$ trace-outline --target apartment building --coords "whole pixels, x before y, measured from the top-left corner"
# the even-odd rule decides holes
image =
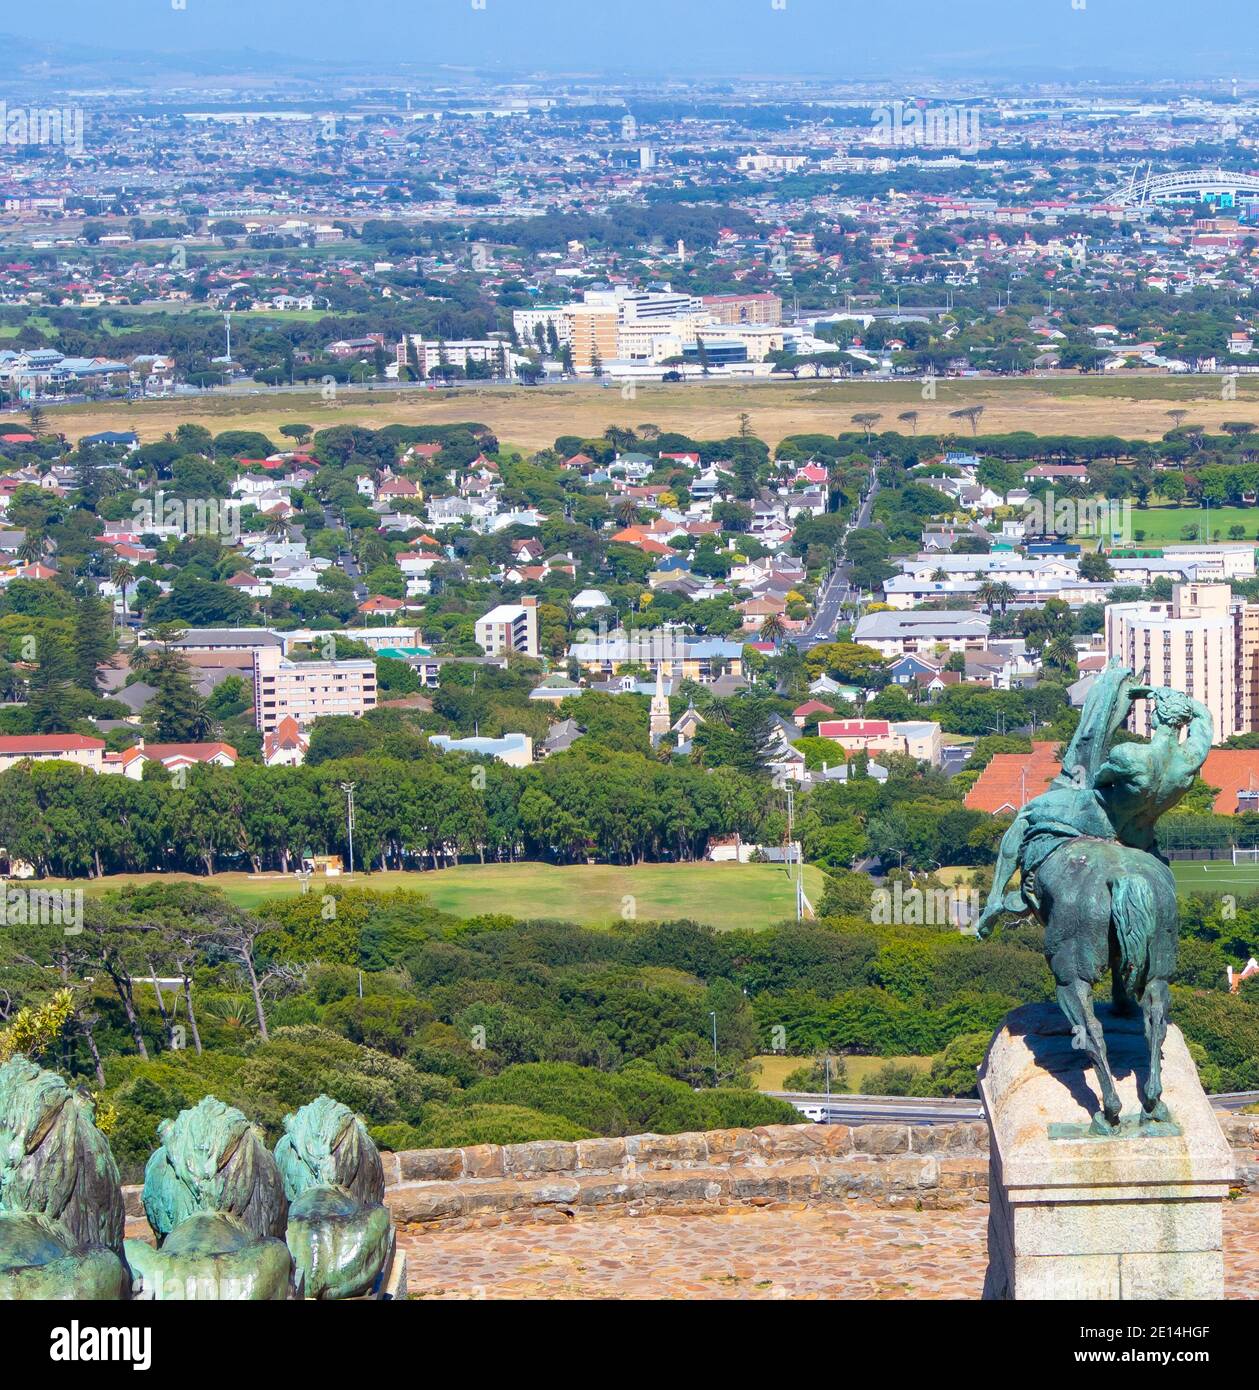
[[[857,623],[853,637],[854,642],[872,647],[885,657],[893,658],[908,654],[981,650],[987,646],[990,623],[989,616],[966,611],[884,611],[865,615]]]
[[[427,340],[415,333],[403,338],[394,348],[398,368],[410,367],[424,377],[440,373],[439,369],[447,366],[461,369],[466,372],[470,364],[487,365],[504,373],[510,373],[522,358],[511,350],[510,345],[502,339],[464,340]]]
[[[741,156],[737,162],[737,168],[740,172],[753,173],[793,173],[808,164],[808,157],[803,155],[769,154],[759,152]]]
[[[535,658],[540,655],[537,604],[536,598],[527,596],[518,604],[500,604],[475,621],[475,640],[487,655],[498,656],[516,652]]]
[[[285,717],[291,717],[302,730],[319,718],[334,716],[358,717],[377,705],[377,683],[375,663],[369,660],[291,661],[274,649],[266,648],[254,652],[253,668],[255,724],[264,735],[274,731]]]
[[[619,348],[618,337],[619,315],[616,307],[577,305],[570,310],[570,341],[574,369],[579,373],[593,373],[596,364],[605,364],[617,358]]]
[[[1239,722],[1246,715],[1253,717],[1254,685],[1243,698],[1244,667],[1254,671],[1259,650],[1259,624],[1245,616],[1246,604],[1234,603],[1228,584],[1176,584],[1171,603],[1108,605],[1104,614],[1107,657],[1119,659],[1137,674],[1137,680],[1184,691],[1210,711],[1214,725],[1214,741],[1220,743],[1246,727]],[[1143,701],[1134,704],[1128,725],[1134,733],[1150,735],[1152,705]]]
[[[726,325],[745,325],[778,326],[782,324],[782,300],[779,295],[771,293],[740,294],[705,296],[701,299],[703,307],[711,316],[715,323]]]
[[[666,677],[710,683],[723,673],[736,677],[742,677],[743,647],[741,642],[714,638],[699,638],[670,633],[664,634],[654,631],[646,633],[615,633],[589,641],[575,642],[569,648],[568,657],[591,677],[604,679],[617,674],[623,665],[641,665],[650,670],[653,677],[659,672]]]
[[[513,311],[513,326],[518,340],[526,346],[532,347],[536,344],[538,327],[543,333],[549,340],[550,330],[554,329],[557,342],[561,344],[569,342],[571,329],[571,305],[537,305]]]

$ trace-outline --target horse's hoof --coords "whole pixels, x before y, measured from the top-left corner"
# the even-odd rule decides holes
[[[1118,1116],[1112,1121],[1104,1111],[1099,1111],[1092,1118],[1090,1126],[1090,1134],[1106,1137],[1112,1137],[1118,1128]]]
[[[1165,1103],[1160,1098],[1151,1106],[1147,1106],[1141,1118],[1141,1122],[1147,1124],[1167,1121],[1170,1117],[1170,1113]]]

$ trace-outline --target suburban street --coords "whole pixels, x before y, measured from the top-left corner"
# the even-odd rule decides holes
[[[323,509],[325,527],[342,533],[346,537],[343,546],[339,553],[337,563],[354,583],[354,595],[360,602],[366,599],[368,595],[367,587],[362,581],[361,572],[351,550],[351,538],[349,532],[342,524],[341,520],[330,506],[325,505]]]
[[[817,599],[813,620],[805,631],[794,635],[790,640],[803,651],[819,643],[832,639],[837,629],[841,610],[850,597],[851,591],[849,567],[842,553],[843,543],[850,531],[868,526],[878,489],[877,472],[872,470],[870,488],[853,522],[845,529],[836,551],[836,563],[824,582]]]

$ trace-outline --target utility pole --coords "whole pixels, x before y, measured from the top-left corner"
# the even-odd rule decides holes
[[[354,807],[353,796],[356,784],[352,782],[345,782],[340,784],[347,797],[347,827],[349,850],[349,875],[352,876],[354,863],[353,841],[354,819]]]
[[[710,1016],[712,1027],[712,1034],[714,1061],[714,1086],[717,1086],[719,1082],[719,1062],[717,1028],[717,1016],[715,1011],[710,1011]]]
[[[787,811],[788,819],[787,842],[787,859],[789,870],[794,882],[794,887],[797,922],[803,919],[803,910],[798,857],[795,852],[794,829],[794,788],[787,786]]]

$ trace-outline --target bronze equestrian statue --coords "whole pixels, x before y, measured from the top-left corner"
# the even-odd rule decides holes
[[[1002,841],[988,903],[976,927],[981,938],[989,936],[1002,912],[1034,913],[1044,925],[1046,958],[1057,984],[1057,999],[1072,1028],[1074,1046],[1085,1052],[1095,1067],[1103,1104],[1090,1127],[1098,1135],[1117,1133],[1121,1104],[1109,1066],[1103,1032],[1093,1009],[1092,988],[1109,965],[1114,1008],[1122,1014],[1142,1010],[1149,1049],[1149,1074],[1142,1093],[1143,1125],[1169,1119],[1162,1097],[1161,1050],[1166,1031],[1170,979],[1176,964],[1178,916],[1174,879],[1156,841],[1156,821],[1187,794],[1211,746],[1213,729],[1210,711],[1181,691],[1138,685],[1132,672],[1113,662],[1093,684],[1060,773],[1045,792],[1022,807]],[[1136,699],[1153,701],[1150,742],[1111,744]],[[1016,868],[1021,876],[1013,891],[1006,888]]]

